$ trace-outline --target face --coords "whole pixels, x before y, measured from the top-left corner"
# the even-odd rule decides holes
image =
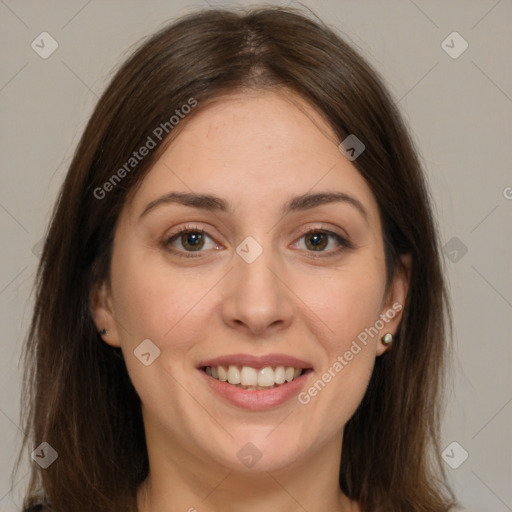
[[[376,358],[387,349],[380,337],[397,330],[407,289],[406,278],[400,271],[386,289],[384,249],[378,207],[370,188],[351,162],[338,149],[336,137],[324,119],[296,96],[277,92],[257,92],[227,96],[200,111],[187,124],[143,180],[142,185],[122,211],[115,235],[111,267],[111,286],[98,287],[93,296],[93,314],[98,329],[107,328],[105,342],[122,348],[129,374],[142,402],[147,439],[169,455],[179,453],[208,467],[224,466],[239,472],[249,467],[246,457],[252,449],[259,458],[256,468],[267,471],[301,464],[342,440],[343,429],[365,394]],[[186,204],[172,200],[171,193],[216,196],[214,200]],[[244,389],[218,379],[238,380],[238,369],[244,382],[263,384],[262,389]],[[338,200],[308,200],[304,196],[338,193]],[[304,372],[293,381],[286,380],[293,372],[287,366]],[[216,367],[211,377],[203,367]]]

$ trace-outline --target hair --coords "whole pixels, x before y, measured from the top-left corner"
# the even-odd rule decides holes
[[[452,327],[452,320],[436,225],[426,179],[415,148],[404,121],[382,78],[359,52],[322,21],[293,8],[255,7],[251,9],[206,9],[185,15],[147,38],[118,69],[97,104],[76,149],[52,214],[35,282],[36,295],[32,320],[24,345],[25,378],[23,382],[21,420],[26,433],[17,462],[18,466],[29,438],[35,447],[46,441],[58,452],[58,459],[46,470],[33,463],[23,506],[27,512],[46,499],[43,510],[97,512],[136,511],[136,490],[150,472],[140,399],[129,378],[121,350],[105,344],[99,336],[91,315],[90,294],[95,284],[109,279],[113,239],[120,211],[179,129],[169,131],[150,153],[113,185],[104,199],[97,193],[131,157],[179,108],[194,99],[198,105],[178,124],[180,128],[210,103],[234,92],[291,90],[325,117],[340,142],[353,133],[367,148],[353,163],[375,195],[381,217],[388,283],[401,263],[400,255],[409,254],[412,261],[407,299],[392,349],[377,358],[367,391],[357,410],[345,426],[339,476],[340,489],[365,511],[438,512],[451,510],[456,503],[440,457],[440,425]]]

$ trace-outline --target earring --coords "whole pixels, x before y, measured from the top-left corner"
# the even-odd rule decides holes
[[[107,335],[108,333],[107,329],[103,328],[103,329],[98,332],[98,333],[100,336]]]
[[[382,343],[385,345],[390,346],[393,341],[393,335],[390,333],[386,333],[381,339]]]

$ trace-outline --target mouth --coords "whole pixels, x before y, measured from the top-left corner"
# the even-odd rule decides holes
[[[299,379],[300,377],[313,371],[313,368],[297,368],[293,366],[287,366],[281,365],[258,368],[250,366],[242,366],[232,364],[228,365],[202,366],[199,369],[215,380],[225,383],[237,388],[248,391],[264,391],[278,388]]]
[[[296,397],[305,386],[314,368],[311,363],[286,354],[268,354],[264,355],[242,354],[232,354],[201,361],[197,365],[197,369],[214,397],[218,398],[223,402],[251,411],[264,411],[284,404]]]

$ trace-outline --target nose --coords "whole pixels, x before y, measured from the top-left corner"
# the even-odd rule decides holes
[[[286,328],[291,324],[293,316],[293,294],[287,281],[284,268],[274,256],[271,249],[263,248],[262,252],[253,262],[249,262],[235,253],[234,258],[234,267],[228,275],[225,283],[226,291],[222,306],[222,313],[224,321],[229,327],[261,337]]]

